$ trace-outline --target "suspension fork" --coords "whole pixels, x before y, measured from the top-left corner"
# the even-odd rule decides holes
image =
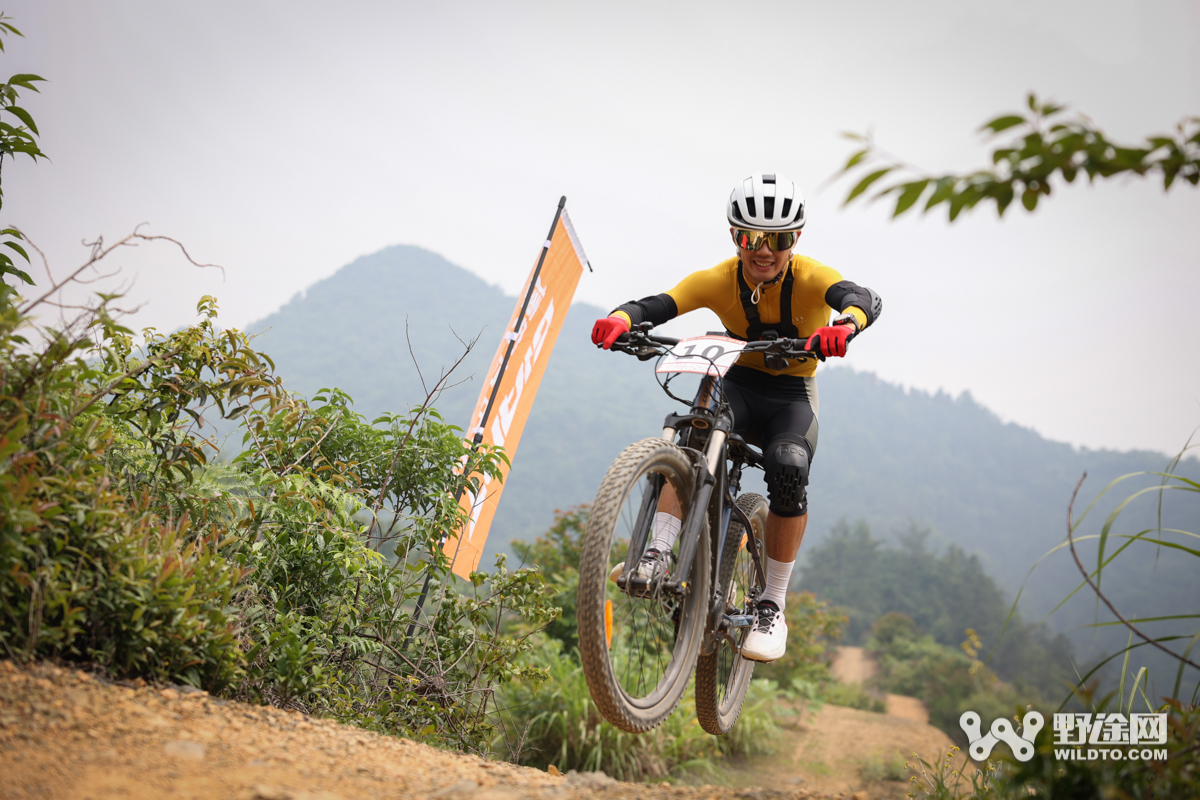
[[[675,577],[666,584],[668,590],[678,593],[686,589],[686,581],[698,544],[704,521],[708,515],[710,501],[716,484],[721,483],[723,495],[724,485],[722,471],[728,430],[723,429],[729,424],[727,420],[718,419],[715,428],[711,433],[702,458],[694,465],[695,482],[698,488],[691,502],[684,529],[681,533],[683,543],[677,564]]]
[[[624,589],[632,572],[645,549],[646,542],[649,537],[658,503],[665,480],[663,474],[654,474],[649,478],[650,484],[643,497],[628,548],[621,576],[619,576],[617,583],[620,588]]]
[[[704,521],[707,517],[714,488],[720,483],[719,499],[725,494],[724,482],[725,448],[731,420],[719,414],[720,383],[718,377],[706,374],[701,380],[689,417],[693,430],[711,429],[704,452],[694,467],[694,484],[697,488],[690,505],[685,526],[681,532],[682,544],[675,575],[666,585],[667,589],[678,594],[686,589],[686,582],[697,548]]]

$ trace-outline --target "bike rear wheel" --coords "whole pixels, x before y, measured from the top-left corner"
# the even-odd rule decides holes
[[[676,594],[665,589],[665,581],[674,575],[694,494],[692,463],[685,451],[662,438],[645,439],[628,447],[607,471],[592,508],[580,564],[578,603],[579,646],[583,668],[591,695],[602,715],[617,728],[631,733],[647,732],[661,723],[674,710],[688,685],[702,641],[711,567],[706,513],[684,591]],[[664,561],[669,574],[623,591],[609,575],[629,556],[634,568],[651,541],[650,526],[663,484],[673,486],[684,512],[681,533]]]
[[[755,662],[741,657],[726,638],[718,635],[713,653],[700,655],[697,662],[695,689],[697,716],[702,728],[710,734],[721,735],[729,732],[738,720],[753,673]],[[749,519],[753,530],[748,533],[736,515],[731,519],[721,561],[721,572],[717,585],[726,601],[727,613],[731,615],[752,615],[754,604],[764,588],[758,578],[748,544],[748,537],[752,535],[758,541],[758,552],[763,555],[768,507],[767,501],[758,494],[749,493],[740,496],[736,503]],[[727,631],[740,647],[751,628],[740,627]]]

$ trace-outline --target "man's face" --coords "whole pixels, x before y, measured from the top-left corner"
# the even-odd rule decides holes
[[[782,272],[789,262],[792,255],[792,248],[778,253],[773,251],[764,242],[758,250],[751,251],[741,247],[737,247],[744,274],[749,284],[754,285],[771,281]]]

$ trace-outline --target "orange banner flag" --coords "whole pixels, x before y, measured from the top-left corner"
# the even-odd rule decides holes
[[[564,197],[560,202],[549,236],[527,281],[491,365],[468,429],[472,442],[502,445],[509,459],[513,461],[541,379],[566,316],[584,266],[588,263],[566,211]],[[477,494],[464,494],[459,503],[471,514],[463,532],[447,539],[443,545],[444,552],[452,559],[454,573],[465,579],[477,569],[504,484],[489,478],[483,482]],[[510,467],[501,465],[502,476],[506,479]]]

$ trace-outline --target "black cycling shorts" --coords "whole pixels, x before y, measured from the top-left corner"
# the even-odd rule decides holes
[[[815,454],[818,437],[818,398],[815,378],[787,375],[771,375],[763,371],[734,364],[723,378],[722,385],[724,394],[731,407],[734,421],[734,432],[740,435],[749,443],[759,447],[766,453],[781,437],[794,441],[798,435],[807,444],[809,464]]]

